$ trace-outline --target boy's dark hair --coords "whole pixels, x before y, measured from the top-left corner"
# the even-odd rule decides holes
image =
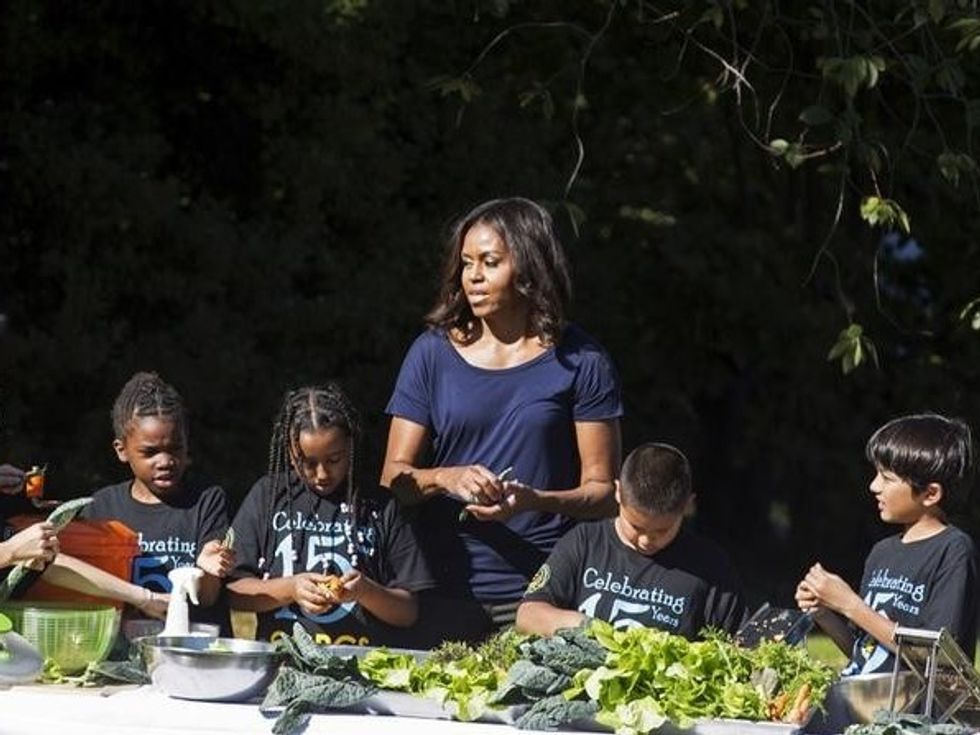
[[[692,484],[690,464],[683,453],[672,445],[651,442],[640,445],[629,454],[623,464],[620,475],[620,492],[622,504],[635,507],[649,514],[669,514],[683,512],[692,492]]]
[[[963,490],[972,465],[972,439],[970,427],[963,420],[927,413],[898,417],[880,427],[867,442],[866,456],[875,467],[895,474],[908,483],[918,493],[923,492],[931,482],[940,484],[944,491],[941,506],[954,501]]]
[[[146,417],[153,417],[172,420],[182,431],[186,433],[186,413],[183,400],[175,388],[166,382],[155,372],[137,372],[125,384],[115,400],[110,414],[116,439],[123,440],[134,420]]]
[[[537,336],[547,343],[556,344],[560,338],[572,292],[568,264],[563,248],[556,234],[551,216],[543,207],[528,199],[515,197],[492,200],[479,205],[455,222],[447,241],[440,293],[437,302],[426,317],[428,326],[446,331],[458,330],[465,345],[476,339],[477,323],[461,285],[462,263],[461,250],[464,239],[474,225],[483,224],[492,228],[508,247],[515,261],[517,291],[528,299],[532,328]]]
[[[354,479],[355,445],[360,435],[359,417],[356,408],[337,383],[331,382],[324,385],[303,387],[288,392],[284,397],[274,424],[270,441],[268,473],[272,486],[263,548],[266,561],[271,563],[272,549],[268,549],[271,521],[279,492],[287,493],[290,519],[292,515],[292,494],[289,490],[294,449],[298,446],[300,432],[312,432],[335,427],[343,431],[349,440],[349,461],[346,492],[346,500],[350,522],[348,551],[351,555],[353,564],[357,567],[357,555],[355,541],[359,535],[357,519],[357,494]]]

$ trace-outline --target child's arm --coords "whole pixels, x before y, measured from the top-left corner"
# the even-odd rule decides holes
[[[835,612],[869,634],[890,650],[895,651],[894,636],[896,623],[873,610],[841,577],[826,571],[818,562],[810,569],[798,588],[796,597],[801,609],[823,609]],[[851,654],[850,645],[854,640],[849,633],[845,636],[843,630],[843,621],[830,617],[819,611],[815,616],[815,620],[845,653]]]
[[[148,589],[127,582],[79,559],[60,553],[47,568],[42,576],[44,581],[63,588],[90,595],[110,598],[130,605],[150,617],[161,619],[165,618],[169,598],[167,594],[153,592]]]
[[[375,617],[389,625],[407,627],[414,624],[418,616],[418,602],[415,594],[405,589],[384,586],[357,571],[349,571],[342,578],[343,586],[334,601],[338,604],[355,601]]]
[[[228,582],[229,600],[230,607],[237,610],[262,613],[295,603],[306,613],[312,615],[320,615],[336,604],[318,585],[328,583],[329,576],[310,572],[306,572],[292,576],[263,579],[252,577],[245,577]]]
[[[563,609],[542,601],[524,601],[517,608],[515,627],[521,633],[550,636],[559,630],[579,626],[585,618],[584,614],[574,610]]]
[[[202,606],[210,606],[216,602],[220,593],[222,581],[235,566],[235,554],[234,550],[223,545],[221,541],[216,539],[208,542],[204,545],[196,561],[196,565],[206,573],[200,581],[199,592],[199,599]]]

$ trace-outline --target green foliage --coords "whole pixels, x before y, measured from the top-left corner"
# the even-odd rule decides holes
[[[829,352],[827,357],[828,361],[840,360],[843,373],[847,374],[860,365],[869,357],[878,366],[877,351],[873,343],[863,332],[862,326],[858,324],[851,324],[839,333],[837,340]]]
[[[872,226],[879,226],[894,229],[899,228],[908,235],[911,230],[909,217],[897,202],[875,196],[868,196],[862,200],[860,209],[861,217]]]

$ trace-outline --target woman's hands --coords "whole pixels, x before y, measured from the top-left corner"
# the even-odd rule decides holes
[[[454,467],[443,467],[437,469],[435,479],[447,494],[458,499],[467,504],[484,505],[490,505],[498,503],[505,498],[506,494],[505,484],[498,475],[481,465],[467,465]]]
[[[0,568],[23,562],[30,569],[41,570],[56,557],[59,551],[58,539],[51,523],[41,522],[33,525],[19,532],[0,545]]]
[[[468,514],[479,521],[504,521],[521,512],[533,509],[538,496],[534,488],[516,481],[503,481],[504,491],[503,497],[497,502],[492,504],[484,504],[472,503],[467,505],[465,509]]]
[[[233,549],[224,545],[219,540],[215,539],[205,544],[197,558],[196,565],[208,574],[220,578],[226,577],[235,566],[236,556]]]

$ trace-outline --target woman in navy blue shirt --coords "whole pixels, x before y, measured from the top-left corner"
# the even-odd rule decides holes
[[[620,461],[619,419],[623,413],[618,379],[607,353],[581,329],[565,320],[572,289],[566,259],[549,214],[533,201],[513,198],[485,202],[460,219],[450,234],[440,297],[427,318],[429,329],[416,339],[404,359],[387,411],[392,416],[382,480],[404,504],[417,506],[418,537],[439,585],[440,600],[431,600],[427,611],[438,638],[479,639],[510,622],[530,577],[574,520],[612,515],[615,511],[614,484]]]

